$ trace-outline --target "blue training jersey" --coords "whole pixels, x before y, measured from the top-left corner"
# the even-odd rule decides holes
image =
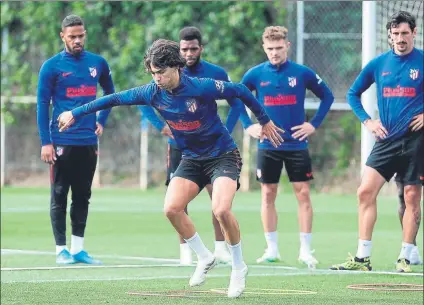
[[[154,107],[166,121],[172,132],[178,147],[182,152],[183,158],[192,159],[207,159],[219,156],[236,148],[236,144],[218,116],[216,99],[226,99],[236,97],[240,98],[246,106],[250,108],[262,125],[266,124],[270,120],[265,111],[248,89],[244,85],[210,79],[192,78],[181,74],[180,85],[171,92],[160,88],[156,84],[152,83],[100,98],[90,103],[72,110],[72,114],[76,120],[85,115],[115,106],[126,105],[148,105]]]
[[[408,131],[408,127],[413,117],[418,114],[424,112],[423,93],[423,50],[414,48],[410,54],[400,56],[391,50],[377,57],[368,63],[361,72],[349,90],[347,95],[347,99],[355,114],[362,122],[371,118],[361,103],[361,94],[365,91],[375,82],[377,94],[377,102],[381,123],[386,129],[388,133],[387,137],[379,141],[390,141],[398,138],[402,136]]]
[[[284,143],[276,148],[271,144],[269,140],[264,140],[261,144],[258,140],[258,148],[268,150],[302,150],[307,148],[307,139],[301,141],[290,136],[295,132],[290,129],[305,122],[305,101],[306,89],[311,90],[321,101],[320,105],[315,115],[310,122],[315,128],[319,127],[329,110],[334,100],[334,97],[331,91],[322,79],[313,71],[307,67],[288,60],[279,66],[273,65],[268,61],[252,68],[244,75],[242,81],[251,91],[256,91],[256,95],[259,101],[264,107],[271,119],[276,125],[285,130],[283,135]]]
[[[59,133],[57,118],[62,112],[71,110],[76,107],[83,105],[94,100],[97,94],[97,82],[101,85],[104,95],[114,93],[114,88],[109,67],[105,59],[98,55],[85,51],[78,56],[74,56],[64,50],[46,61],[42,66],[39,75],[37,95],[37,121],[41,143],[42,146],[49,144],[72,145],[90,145],[97,144],[96,125],[96,114],[94,113],[80,120],[65,132]],[[98,113],[97,121],[103,126],[105,126],[110,109]],[[51,101],[53,105],[52,120],[49,119],[49,109]]]
[[[220,80],[228,82],[231,80],[225,70],[219,66],[215,65],[201,59],[196,65],[189,67],[188,66],[184,67],[184,74],[190,77],[205,78],[210,78],[216,80]],[[226,101],[231,105],[225,125],[231,134],[238,120],[239,115],[244,128],[246,128],[253,124],[248,116],[243,103],[238,98],[230,98]],[[144,116],[149,120],[154,127],[160,131],[164,128],[165,122],[159,118],[151,107],[147,106],[138,106]],[[169,138],[168,143],[176,148],[176,143],[174,139]],[[240,112],[245,115],[240,116]]]

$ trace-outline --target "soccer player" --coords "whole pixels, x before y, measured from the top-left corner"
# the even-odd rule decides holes
[[[98,137],[102,135],[110,110],[101,111],[98,116],[94,113],[83,118],[66,133],[59,133],[58,123],[56,119],[49,121],[49,104],[53,102],[53,117],[56,118],[62,112],[87,103],[95,99],[97,92],[97,82],[101,85],[105,96],[114,92],[114,88],[109,67],[106,61],[103,57],[84,50],[86,32],[83,21],[79,16],[69,15],[63,21],[60,36],[64,44],[64,50],[46,61],[42,66],[39,75],[37,98],[37,120],[41,144],[41,160],[50,164],[51,190],[50,214],[53,232],[56,243],[56,264],[70,264],[78,262],[98,265],[100,261],[93,259],[84,249],[84,236],[88,213],[89,200],[91,196],[91,186],[97,163]],[[72,192],[72,200],[70,212],[72,231],[70,253],[66,245],[66,222],[67,198],[70,187]]]
[[[367,271],[372,269],[370,258],[372,245],[372,235],[377,215],[376,198],[382,186],[396,174],[396,180],[404,185],[404,198],[406,207],[403,217],[403,239],[401,251],[397,261],[396,268],[398,272],[411,272],[410,258],[421,217],[421,209],[420,204],[422,193],[422,166],[424,151],[422,121],[417,123],[415,118],[423,113],[423,51],[414,47],[414,39],[417,33],[416,20],[409,12],[399,11],[390,18],[390,27],[393,49],[377,57],[365,66],[348,92],[347,99],[355,114],[377,140],[368,158],[358,191],[359,211],[359,237],[357,253],[355,257],[350,257],[346,263],[331,266],[332,270],[362,270]],[[371,86],[375,81],[377,89],[377,100],[380,120],[372,120],[361,104],[361,94]]]
[[[322,79],[313,71],[307,67],[288,60],[288,54],[290,43],[287,38],[288,30],[281,26],[272,26],[265,28],[262,38],[264,50],[269,60],[254,67],[245,74],[242,81],[249,89],[254,90],[261,104],[265,107],[266,111],[275,124],[287,131],[284,135],[284,143],[280,146],[276,147],[266,140],[258,144],[257,165],[257,179],[261,184],[262,199],[261,216],[267,247],[263,256],[257,259],[257,263],[268,262],[277,262],[281,259],[278,247],[277,224],[278,218],[275,203],[280,177],[284,164],[298,202],[298,217],[300,232],[300,241],[299,262],[306,264],[310,268],[314,268],[318,262],[312,254],[311,245],[313,211],[310,196],[310,180],[313,179],[311,160],[308,149],[308,139],[322,123],[334,100],[333,94]],[[306,89],[310,90],[322,101],[315,115],[309,122],[305,121],[305,99]]]
[[[395,181],[397,186],[399,205],[398,210],[398,214],[401,226],[403,229],[403,217],[406,209],[404,195],[404,184],[399,181]],[[411,265],[418,265],[422,264],[422,260],[420,256],[418,247],[416,241],[416,235],[413,242],[414,246],[411,252],[409,260]],[[414,117],[410,125],[411,129],[420,130],[423,126],[424,117],[423,112]],[[388,43],[391,49],[393,47],[393,43],[391,37],[391,20],[386,25],[386,29],[388,32]],[[418,228],[420,224],[420,220],[419,219]],[[416,233],[418,234],[418,229]],[[424,179],[423,182],[424,184]]]
[[[231,211],[232,202],[239,185],[238,183],[242,162],[237,146],[218,116],[216,99],[238,97],[250,108],[262,126],[261,139],[268,138],[274,146],[280,145],[283,140],[279,133],[284,131],[275,126],[257,100],[244,85],[210,79],[192,78],[180,73],[186,62],[180,53],[179,45],[172,41],[161,39],[154,42],[144,57],[144,66],[152,75],[154,82],[149,84],[100,98],[88,104],[61,114],[58,119],[62,132],[85,115],[115,106],[124,105],[149,105],[154,107],[166,121],[170,128],[178,146],[182,151],[182,160],[169,184],[165,198],[164,213],[176,230],[185,240],[198,257],[197,267],[189,282],[190,287],[204,284],[206,273],[216,265],[216,260],[212,253],[205,247],[192,222],[184,210],[189,202],[194,199],[205,185],[211,183],[213,187],[212,202],[212,209],[222,228],[232,256],[232,269],[228,297],[239,297],[245,288],[245,282],[248,268],[243,259],[239,227],[236,219]]]
[[[201,57],[204,47],[202,43],[202,35],[199,29],[195,27],[185,27],[179,32],[181,54],[186,60],[186,65],[183,71],[184,74],[191,77],[206,78],[211,78],[216,80],[231,81],[224,69],[201,59]],[[167,167],[167,179],[165,184],[168,186],[171,179],[181,161],[182,153],[173,137],[168,125],[160,119],[158,117],[152,107],[148,106],[138,106],[143,114],[152,124],[157,129],[163,134],[169,137],[168,144]],[[248,134],[254,137],[259,137],[260,130],[252,122],[246,112],[244,104],[237,99],[232,98],[227,101],[231,104],[226,122],[226,126],[230,133],[231,133],[238,119],[240,112],[242,111],[246,114],[241,117],[241,121]],[[212,212],[212,222],[214,227],[215,239],[215,246],[214,255],[218,263],[229,263],[232,259],[219,223],[214,214]],[[179,235],[180,243],[180,264],[184,265],[188,265],[192,264],[192,252],[190,248],[183,238]],[[211,198],[212,195],[212,186],[209,184],[205,186]]]

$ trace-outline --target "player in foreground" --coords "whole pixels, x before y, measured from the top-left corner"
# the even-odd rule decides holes
[[[186,64],[183,70],[184,74],[191,77],[206,78],[211,78],[215,80],[230,81],[229,77],[223,68],[201,59],[201,56],[204,49],[202,42],[202,35],[199,29],[195,27],[185,27],[180,32],[180,53],[186,59]],[[178,148],[168,125],[156,115],[152,106],[138,106],[142,113],[162,134],[168,136],[167,173],[166,187],[168,185],[182,159],[182,151]],[[258,138],[260,133],[260,128],[253,124],[246,112],[244,104],[238,99],[231,98],[227,100],[231,106],[229,110],[226,122],[226,126],[231,134],[241,112],[246,113],[242,117],[241,121],[248,134],[254,137]],[[224,236],[218,221],[212,212],[212,220],[214,228],[215,238],[215,244],[214,255],[218,263],[231,263],[231,256]],[[188,265],[192,264],[192,251],[189,246],[180,235],[180,264],[184,265]],[[212,184],[205,185],[211,199],[212,197]]]
[[[192,222],[184,210],[189,202],[194,199],[205,185],[209,183],[213,184],[212,209],[222,228],[232,256],[232,269],[228,297],[239,297],[244,290],[248,268],[244,261],[242,253],[239,225],[231,210],[232,202],[239,185],[238,181],[242,162],[237,146],[218,116],[216,100],[237,97],[252,110],[262,127],[261,138],[267,137],[276,147],[284,141],[280,135],[283,130],[275,126],[253,95],[244,85],[209,79],[190,78],[180,72],[187,62],[181,55],[178,44],[172,41],[161,39],[154,42],[144,57],[144,66],[152,75],[155,82],[97,99],[91,103],[63,113],[58,118],[62,133],[85,115],[115,106],[126,105],[152,105],[167,122],[178,145],[182,151],[182,160],[169,185],[165,198],[164,213],[176,230],[186,241],[198,257],[197,267],[189,282],[190,286],[197,286],[204,283],[206,274],[216,265],[216,259],[203,243]]]

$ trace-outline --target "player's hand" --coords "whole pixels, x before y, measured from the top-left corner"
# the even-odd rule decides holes
[[[384,139],[388,134],[387,130],[386,130],[379,119],[377,120],[376,120],[369,119],[365,121],[364,124],[369,131],[378,139]]]
[[[290,129],[293,131],[295,131],[292,135],[293,138],[298,139],[301,141],[305,140],[306,138],[315,132],[315,127],[311,124],[308,122],[304,122],[303,124],[295,126]]]
[[[260,142],[264,142],[263,141],[266,137],[271,143],[274,147],[277,147],[283,143],[284,141],[280,134],[285,132],[284,130],[276,126],[273,122],[274,121],[269,121],[269,122],[262,126],[262,129],[260,137]]]
[[[104,128],[101,123],[96,122],[97,129],[96,127],[95,134],[99,137],[101,137],[103,133]]]
[[[68,129],[75,121],[75,119],[74,119],[71,111],[67,111],[60,114],[57,120],[59,123],[59,132],[62,132]]]
[[[46,163],[50,164],[54,164],[56,160],[56,156],[54,146],[51,144],[46,145],[42,146],[41,151],[41,160]]]
[[[258,139],[260,138],[262,130],[262,126],[258,123],[250,125],[246,130],[247,134],[252,137]]]
[[[165,124],[162,130],[161,129],[161,134],[169,137],[172,139],[174,139],[174,137],[171,130],[170,130],[169,126]]]
[[[417,131],[423,128],[424,122],[424,113],[422,113],[413,117],[413,118],[409,126],[410,127],[412,131]]]

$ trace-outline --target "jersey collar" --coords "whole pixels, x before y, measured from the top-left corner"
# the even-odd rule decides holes
[[[283,71],[285,69],[286,69],[290,62],[291,61],[287,60],[282,64],[278,66],[276,65],[271,64],[268,60],[266,63],[267,68],[268,68],[273,71],[278,71],[276,72]]]
[[[80,54],[79,56],[75,56],[68,52],[67,52],[65,48],[64,48],[61,53],[61,54],[63,57],[67,57],[77,59],[79,59],[85,56],[86,52],[83,48],[83,50]]]
[[[392,57],[397,60],[401,61],[406,60],[412,56],[413,56],[414,53],[416,53],[417,49],[414,47],[410,53],[406,55],[399,55],[395,53],[394,49],[391,50]]]

